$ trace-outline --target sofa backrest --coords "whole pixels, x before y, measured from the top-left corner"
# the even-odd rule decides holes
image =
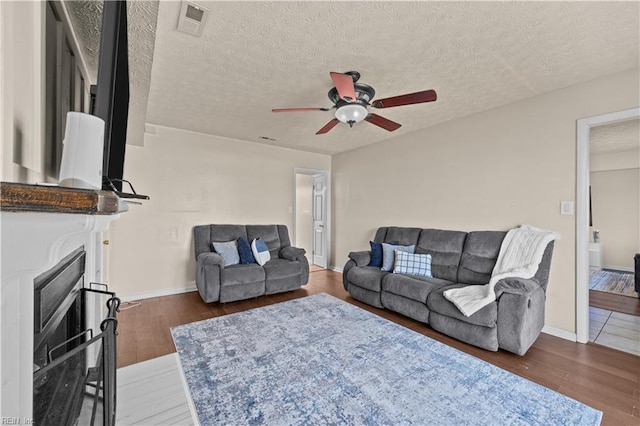
[[[431,229],[422,229],[415,253],[431,254],[432,258],[432,273],[433,277],[456,282],[459,263],[467,233],[462,231],[458,231]]]
[[[456,281],[457,271],[466,233],[461,231],[455,231],[402,227],[380,227],[377,231],[373,241],[391,243],[392,242],[402,245],[416,245],[416,253],[427,254],[431,254],[432,258],[432,273],[434,277],[452,281]]]
[[[461,258],[457,273],[457,281],[462,283],[483,285],[489,282],[496,263],[502,242],[506,235],[506,231],[474,231],[468,233],[465,240]]]
[[[506,235],[507,231],[477,231],[469,232],[433,229],[426,229],[403,227],[379,227],[373,241],[380,242],[396,242],[402,245],[416,244],[416,253],[431,254],[432,258],[432,273],[434,277],[467,284],[485,284],[489,282],[503,240]],[[550,242],[546,249],[535,277],[546,292],[554,242]]]
[[[247,233],[247,237],[249,242],[256,238],[261,238],[266,244],[270,252],[271,258],[278,258],[278,254],[281,248],[290,246],[290,242],[287,227],[283,225],[246,225]]]
[[[290,241],[286,225],[244,225],[222,224],[211,224],[209,225],[199,225],[194,227],[194,238],[195,256],[212,251],[212,242],[221,242],[235,240],[240,237],[244,238],[250,243],[254,239],[259,237],[264,241],[269,249],[272,258],[278,258],[279,250],[284,247],[290,246]]]

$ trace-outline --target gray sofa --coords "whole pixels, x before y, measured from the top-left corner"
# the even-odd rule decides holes
[[[194,236],[196,264],[196,285],[201,297],[206,303],[215,302],[228,302],[256,297],[265,294],[271,294],[294,290],[307,283],[309,276],[309,265],[305,255],[305,250],[291,246],[287,228],[283,225],[211,225],[194,226]],[[225,267],[222,257],[213,251],[212,243],[237,240],[240,236],[249,242],[256,238],[260,238],[266,243],[272,259],[262,266],[257,263],[229,265]]]
[[[415,252],[432,254],[432,278],[421,277],[384,272],[378,267],[369,266],[371,251],[351,252],[343,270],[343,285],[352,297],[370,305],[391,310],[428,324],[434,329],[457,339],[488,350],[496,351],[500,348],[521,355],[525,353],[537,338],[544,325],[545,297],[553,248],[553,241],[547,246],[535,277],[531,279],[507,279],[499,281],[495,288],[497,300],[466,318],[442,293],[448,289],[471,285],[488,284],[506,231],[482,231],[468,232],[400,227],[380,227],[376,233],[373,241],[409,245],[415,244]]]

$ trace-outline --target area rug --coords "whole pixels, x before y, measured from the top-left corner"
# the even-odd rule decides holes
[[[329,295],[320,294],[172,328],[172,333],[189,390],[201,425],[565,425],[598,425],[603,413],[581,403]]]
[[[599,271],[590,270],[589,289],[622,295],[637,298],[638,294],[634,289],[634,277],[633,273],[607,270],[597,270]]]

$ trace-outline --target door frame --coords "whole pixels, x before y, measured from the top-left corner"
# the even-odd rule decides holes
[[[589,263],[588,254],[589,232],[589,179],[590,167],[589,148],[590,128],[636,118],[640,118],[640,107],[623,110],[577,120],[576,137],[576,251],[575,257],[576,261],[576,338],[579,343],[587,343],[589,338]]]
[[[331,216],[332,206],[331,187],[332,189],[331,180],[331,174],[329,171],[317,169],[295,167],[293,175],[293,207],[292,211],[293,215],[292,222],[293,222],[292,231],[292,241],[295,242],[297,229],[296,219],[297,189],[296,175],[301,174],[314,176],[320,174],[326,176],[327,182],[327,192],[326,196],[327,208],[327,224],[326,228],[327,242],[326,248],[327,252],[327,265],[328,269],[334,269],[330,261],[331,257],[332,223]],[[311,259],[313,259],[313,252],[311,255]]]

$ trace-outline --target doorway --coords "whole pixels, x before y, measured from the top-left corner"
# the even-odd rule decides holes
[[[589,340],[589,243],[590,239],[589,216],[590,157],[589,153],[590,129],[594,127],[640,118],[640,107],[626,110],[577,120],[577,141],[576,196],[576,337],[578,342],[586,344]]]
[[[328,172],[320,170],[297,168],[294,171],[294,197],[293,210],[294,222],[292,240],[293,246],[305,248],[311,271],[323,270],[328,268],[330,233],[330,188]]]

